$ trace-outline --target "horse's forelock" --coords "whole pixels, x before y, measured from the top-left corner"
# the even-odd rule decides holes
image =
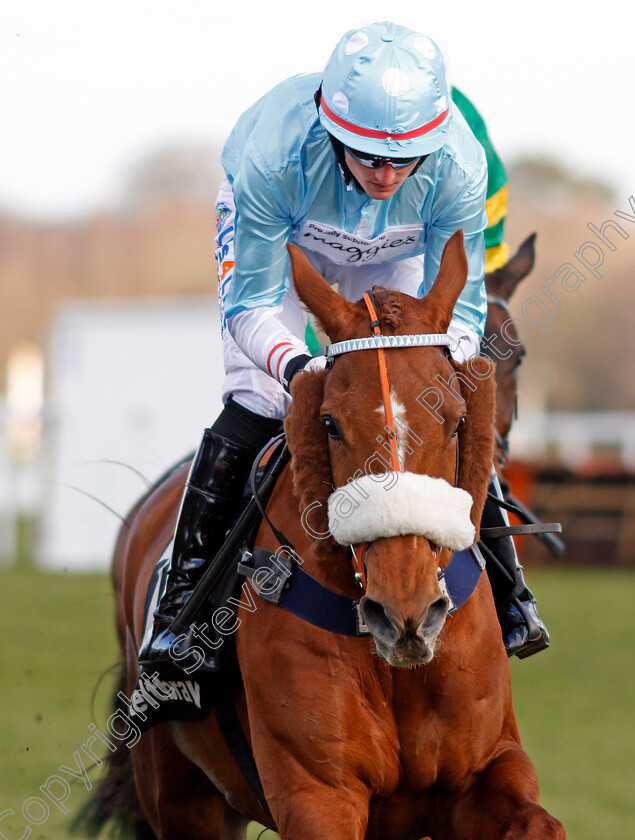
[[[403,327],[403,309],[404,294],[375,285],[372,289],[373,295],[373,300],[378,317],[383,327],[389,327],[396,332]]]
[[[438,320],[438,312],[434,302],[426,297],[418,299],[404,293],[379,286],[374,286],[372,290],[375,309],[383,330],[388,334],[425,334],[439,331]],[[367,310],[365,304],[360,301],[357,305],[358,309],[368,318]]]

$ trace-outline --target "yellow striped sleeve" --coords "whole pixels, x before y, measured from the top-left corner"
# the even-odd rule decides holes
[[[505,265],[509,259],[509,251],[507,243],[503,243],[497,246],[486,249],[485,256],[485,272],[490,273]]]
[[[499,190],[486,200],[485,208],[488,219],[488,226],[491,227],[498,223],[505,217],[507,210],[508,184],[506,184]]]

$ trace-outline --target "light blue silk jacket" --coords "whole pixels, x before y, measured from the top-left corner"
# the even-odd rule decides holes
[[[286,245],[289,240],[309,253],[314,250],[338,264],[355,265],[399,260],[425,253],[423,275],[418,294],[423,297],[436,278],[444,243],[459,227],[463,230],[468,263],[468,280],[454,310],[453,318],[481,337],[487,310],[484,276],[484,240],[487,175],[486,155],[453,102],[451,130],[443,148],[431,154],[390,200],[373,200],[351,183],[347,188],[328,136],[319,121],[314,96],[320,84],[320,74],[304,74],[282,82],[253,105],[239,119],[224,148],[221,161],[233,188],[236,210],[235,265],[231,282],[223,294],[226,319],[243,310],[280,304],[290,282],[290,268]]]

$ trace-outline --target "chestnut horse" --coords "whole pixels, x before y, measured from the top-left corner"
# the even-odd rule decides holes
[[[250,742],[272,816],[265,813],[232,758],[212,714],[203,721],[163,723],[146,733],[132,749],[119,748],[109,770],[110,799],[122,812],[131,798],[129,757],[133,763],[137,796],[152,831],[138,821],[135,836],[165,840],[231,840],[242,837],[248,818],[277,829],[283,840],[390,838],[396,840],[566,840],[562,825],[539,806],[536,773],[521,745],[512,705],[509,667],[486,574],[465,604],[451,615],[438,576],[453,554],[448,548],[468,526],[473,540],[477,539],[493,453],[494,384],[490,366],[482,359],[461,366],[450,361],[441,346],[385,350],[391,409],[411,436],[399,440],[398,463],[418,493],[427,481],[445,495],[436,515],[446,520],[445,530],[407,529],[370,540],[365,554],[366,588],[359,607],[373,638],[343,637],[315,627],[265,601],[245,615],[235,637],[243,684],[235,705]],[[330,533],[326,513],[331,493],[357,477],[385,439],[389,407],[382,397],[376,351],[361,350],[338,357],[330,371],[299,374],[292,386],[293,400],[285,428],[292,459],[266,507],[270,519],[283,527],[303,561],[303,569],[334,592],[360,600],[347,549],[332,538],[312,539],[301,525],[300,513],[319,501],[312,525],[317,532]],[[118,542],[115,559],[118,630],[126,663],[128,692],[134,687],[147,586],[154,566],[172,533],[187,468],[175,471],[135,508]],[[460,232],[448,240],[434,288],[421,300],[375,287],[372,298],[385,336],[445,333],[468,272]],[[371,319],[364,303],[349,303],[328,286],[298,249],[292,249],[293,278],[298,294],[334,342],[369,336]],[[407,494],[386,488],[385,505],[395,520],[406,517]],[[431,409],[424,395],[444,380],[448,397]],[[255,543],[274,552],[278,545],[271,530],[263,524]],[[459,510],[467,497],[469,514]],[[477,378],[478,388],[462,387]]]

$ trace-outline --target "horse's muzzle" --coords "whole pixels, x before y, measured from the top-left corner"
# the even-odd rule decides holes
[[[448,612],[449,602],[447,598],[441,595],[428,606],[422,618],[416,622],[410,619],[400,619],[378,601],[365,595],[361,600],[360,609],[364,622],[373,636],[378,653],[390,666],[409,667],[426,664],[433,658],[436,640],[444,624]]]

